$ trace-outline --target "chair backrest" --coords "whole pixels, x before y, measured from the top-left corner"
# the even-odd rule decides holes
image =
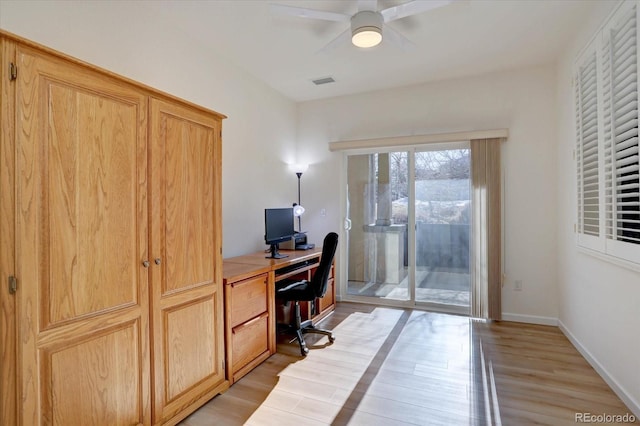
[[[323,297],[326,292],[328,284],[328,280],[338,243],[338,234],[333,232],[326,234],[324,239],[321,256],[320,263],[315,272],[311,280],[311,285],[314,290],[316,297]]]

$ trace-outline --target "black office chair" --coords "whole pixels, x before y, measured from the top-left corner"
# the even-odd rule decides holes
[[[326,335],[330,342],[334,342],[335,338],[332,332],[328,330],[319,329],[314,326],[311,320],[301,321],[300,307],[299,302],[302,301],[314,302],[316,298],[320,298],[324,296],[327,290],[329,274],[338,243],[338,234],[332,232],[327,234],[324,240],[321,254],[320,263],[310,281],[304,280],[284,280],[277,283],[276,293],[276,297],[285,302],[293,301],[295,309],[295,325],[291,324],[291,328],[295,331],[298,342],[299,342],[302,356],[305,356],[309,351],[306,345],[303,337],[303,333],[314,333]]]

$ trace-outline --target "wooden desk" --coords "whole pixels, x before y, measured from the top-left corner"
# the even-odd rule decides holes
[[[303,251],[279,250],[290,257],[281,259],[264,258],[268,253],[259,252],[223,260],[223,273],[225,308],[226,370],[228,380],[233,383],[276,352],[276,317],[286,316],[280,308],[276,314],[275,291],[275,282],[287,278],[310,280],[319,263],[321,248]],[[309,302],[300,302],[303,320],[309,319],[320,320],[333,311],[335,307],[335,295],[333,267],[325,297],[317,299],[312,308]]]

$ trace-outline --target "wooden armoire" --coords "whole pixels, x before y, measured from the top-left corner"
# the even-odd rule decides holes
[[[223,291],[221,269],[221,122],[226,117],[84,63],[8,33],[0,32],[0,122],[0,346],[0,425],[127,425],[174,424],[212,397],[228,388],[224,365]]]

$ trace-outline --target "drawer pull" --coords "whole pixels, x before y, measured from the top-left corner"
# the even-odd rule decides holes
[[[268,312],[265,312],[260,315],[250,320],[245,323],[238,326],[233,329],[232,332],[234,334],[238,333],[251,326],[257,322],[268,317]]]
[[[249,282],[253,282],[253,280],[242,280],[244,281],[235,282],[230,284],[231,288],[234,288],[241,285],[248,284]],[[267,285],[268,281],[266,277],[265,278],[261,280],[261,284],[266,285]]]

